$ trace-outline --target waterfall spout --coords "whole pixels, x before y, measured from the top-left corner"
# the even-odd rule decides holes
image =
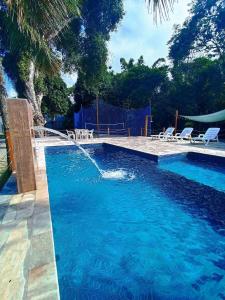
[[[132,174],[129,174],[121,169],[117,170],[105,171],[100,168],[97,163],[85,149],[75,140],[71,138],[65,134],[60,132],[60,131],[45,127],[41,126],[36,126],[32,127],[32,129],[37,132],[42,132],[44,131],[52,133],[61,137],[71,142],[77,146],[82,152],[92,163],[96,168],[100,174],[102,178],[107,179],[125,179],[132,180],[136,177]]]
[[[33,130],[38,132],[42,132],[44,131],[52,133],[61,137],[75,144],[82,152],[94,165],[97,169],[100,174],[103,175],[103,170],[101,170],[96,162],[84,148],[76,141],[65,134],[60,132],[60,131],[45,127],[39,126],[36,126],[32,127]]]

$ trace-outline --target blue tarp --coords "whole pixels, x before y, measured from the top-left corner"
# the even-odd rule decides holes
[[[49,128],[55,129],[57,130],[64,129],[64,125],[66,118],[65,116],[61,115],[55,115],[54,119],[50,118],[52,117],[45,116],[46,122],[45,126]]]
[[[116,129],[122,128],[122,123],[124,123],[124,128],[131,128],[131,135],[141,135],[141,128],[145,128],[145,119],[146,115],[151,116],[151,110],[150,106],[142,108],[136,109],[126,109],[116,106],[114,106],[104,102],[103,100],[99,100],[98,106],[99,116],[99,124],[117,124],[119,125],[117,127],[109,126],[111,128],[118,128]],[[74,113],[74,120],[75,128],[81,128],[96,129],[94,125],[86,124],[89,123],[97,124],[97,107],[95,101],[91,106],[87,107],[83,107],[78,113]],[[149,127],[148,134],[151,130],[151,123],[149,123]],[[104,127],[101,125],[100,128],[101,129]]]

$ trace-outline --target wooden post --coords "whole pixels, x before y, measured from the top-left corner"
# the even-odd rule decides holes
[[[132,136],[131,135],[131,130],[132,129],[128,128],[128,137]]]
[[[110,136],[110,128],[108,128],[108,136]]]
[[[97,126],[96,127],[98,132],[99,130],[99,99],[100,98],[96,97],[96,122]]]
[[[175,119],[175,133],[176,135],[178,124],[178,120],[179,114],[178,110],[176,110]]]
[[[145,137],[147,137],[148,133],[148,120],[149,116],[147,115],[146,114],[145,121]]]
[[[12,138],[11,138],[9,130],[6,130],[5,135],[6,133],[6,141],[8,148],[8,155],[10,162],[10,166],[12,171],[15,171],[15,164],[13,150]]]
[[[32,119],[31,108],[27,101],[24,99],[8,99],[7,102],[9,125],[10,134],[12,139],[14,159],[18,190],[19,193],[23,193],[31,191],[36,189],[36,184],[34,166],[33,152],[31,134]]]

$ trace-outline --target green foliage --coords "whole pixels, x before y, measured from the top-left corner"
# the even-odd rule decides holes
[[[32,57],[30,53],[28,52],[29,51],[16,54],[11,54],[9,53],[5,55],[3,62],[3,64],[5,71],[14,83],[19,97],[25,97],[25,83],[28,79],[29,75],[29,70],[30,62]],[[38,93],[45,93],[46,89],[45,82],[45,77],[48,76],[41,69],[36,71],[34,79],[34,83],[35,91]]]
[[[175,110],[178,109],[180,114],[189,115],[197,115],[211,113],[225,108],[225,84],[224,71],[221,67],[220,60],[213,60],[203,57],[196,59],[191,62],[184,62],[174,66],[170,71],[172,78],[163,87],[157,97],[152,103],[154,112],[154,122],[161,127],[171,125],[171,121],[174,122],[174,118]],[[181,120],[181,126],[185,126],[184,121]],[[199,126],[196,123],[195,126]]]
[[[132,58],[128,61],[121,57],[121,73],[115,74],[111,71],[107,72],[102,83],[99,95],[107,102],[114,105],[126,108],[138,108],[146,106],[151,100],[153,114],[154,128],[159,130],[170,125],[174,125],[175,111],[178,109],[181,114],[195,115],[211,113],[225,108],[225,83],[224,70],[219,59],[213,60],[209,58],[201,57],[189,62],[181,62],[169,68],[165,63],[164,59],[158,59],[150,68],[143,63],[144,60],[142,56],[136,63]],[[85,106],[89,105],[95,97],[87,92],[78,81],[76,88],[76,109],[79,110],[81,102]],[[180,120],[180,127],[185,126],[185,121]]]
[[[151,68],[145,65],[143,57],[141,56],[136,64],[132,58],[128,62],[123,58],[121,58],[121,66],[122,72],[114,75],[115,74],[111,73],[111,81],[108,87],[109,88],[104,91],[103,95],[107,100],[109,102],[120,106],[132,108],[136,108],[143,107],[149,104],[153,97],[159,93],[162,87],[168,79],[168,69],[166,66],[161,68]]]
[[[191,57],[195,56],[200,53],[206,56],[214,58],[222,58],[224,61],[225,49],[225,2],[220,0],[201,0],[203,1],[194,0],[190,11],[190,15],[184,23],[182,27],[178,26],[175,27],[175,32],[169,43],[170,48],[169,57],[176,62]]]
[[[29,69],[30,61],[32,58],[31,54],[27,52],[23,52],[20,57],[17,64],[19,77],[20,77],[20,80],[25,81],[27,81],[29,77]]]
[[[17,92],[19,97],[23,98],[25,96],[24,93],[25,88],[24,85],[24,80],[27,79],[28,75],[28,66],[26,60],[21,57],[20,54],[16,55],[9,53],[7,53],[4,57],[3,62],[4,70],[14,83]],[[21,62],[20,64],[20,60],[21,58]],[[26,52],[25,55],[26,57]]]
[[[123,0],[117,0],[112,1],[104,0],[94,1],[90,0],[83,0],[80,10],[80,17],[73,20],[68,28],[63,31],[57,45],[59,50],[63,53],[63,59],[64,71],[71,72],[77,71],[79,80],[78,85],[84,89],[85,93],[97,96],[100,94],[101,87],[107,72],[107,67],[106,67],[108,52],[106,44],[110,37],[110,32],[114,31],[122,18],[124,13],[123,10]]]
[[[118,22],[122,19],[124,13],[123,10],[123,2],[120,0],[115,0],[111,1],[105,0],[100,0],[96,1],[90,0],[84,0],[81,10],[81,15],[83,18],[83,24],[85,32],[87,36],[92,36],[96,34],[101,34],[107,40],[109,40],[110,32],[114,31],[117,27]]]
[[[37,75],[36,77],[35,75],[34,82],[35,92],[38,94],[43,93],[44,95],[46,94],[48,90],[48,86],[46,82],[46,74],[45,74],[41,72],[40,71]]]
[[[47,90],[42,102],[42,111],[43,113],[53,117],[57,114],[66,115],[70,109],[72,105],[71,104],[68,97],[69,95],[69,91],[60,76],[57,76],[53,77],[47,77],[45,80],[45,85]]]
[[[99,92],[101,85],[107,70],[106,64],[107,60],[107,50],[106,46],[105,41],[102,35],[96,34],[86,40],[84,46],[86,55],[82,58],[81,63],[81,69],[78,75],[84,83],[85,89],[89,91],[93,94],[97,96]]]

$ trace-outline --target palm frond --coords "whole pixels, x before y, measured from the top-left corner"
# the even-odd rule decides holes
[[[45,72],[51,74],[57,73],[60,68],[60,61],[57,56],[52,50],[47,41],[35,30],[31,28],[27,25],[26,32],[30,33],[25,34],[19,30],[18,26],[16,21],[10,19],[9,16],[5,16],[4,25],[4,29],[6,38],[7,38],[6,42],[11,53],[18,54],[18,45],[20,45],[20,52],[26,52],[30,53],[37,67],[41,69]],[[35,40],[35,42],[32,41]]]
[[[153,12],[154,16],[154,19],[157,23],[157,21],[159,17],[160,21],[167,19],[169,19],[169,15],[173,8],[174,4],[177,1],[175,0],[146,0],[147,3],[150,10]]]
[[[56,37],[58,32],[68,25],[72,15],[79,15],[79,6],[81,0],[5,0],[7,9],[5,18],[7,19],[5,23],[7,28],[9,44],[12,52],[17,50],[18,44],[22,47],[26,47],[33,53],[33,57],[41,67],[46,69],[46,71],[54,72],[54,71],[58,72],[60,65],[59,61],[56,55],[54,54],[49,45],[51,36]]]
[[[27,22],[30,26],[34,26],[39,29],[43,28],[42,30],[46,29],[49,30],[56,28],[67,18],[68,12],[63,0],[55,0],[51,1],[41,0],[7,0],[6,3],[8,8],[8,12],[11,17],[16,19],[20,30],[26,32],[25,26]]]

